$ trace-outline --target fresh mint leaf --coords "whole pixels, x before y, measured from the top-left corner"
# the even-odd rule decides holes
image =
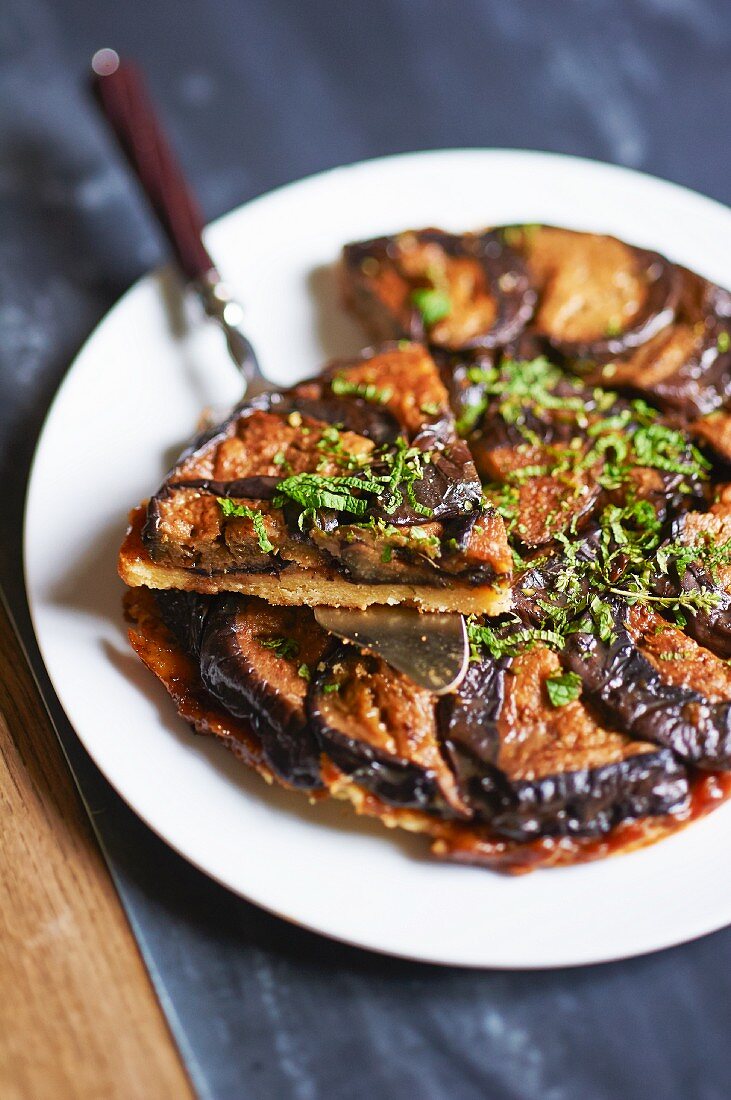
[[[301,528],[306,518],[313,518],[318,509],[329,509],[340,512],[346,512],[362,517],[370,506],[367,496],[356,496],[351,490],[379,495],[384,491],[382,483],[367,476],[327,476],[310,473],[300,473],[284,479],[278,484],[273,499],[274,507],[282,507],[288,500],[298,504],[303,510],[300,519]]]
[[[549,677],[545,681],[546,687],[551,704],[555,707],[562,707],[579,698],[582,688],[581,678],[578,674],[569,671]]]
[[[412,290],[411,301],[421,315],[424,325],[429,328],[450,315],[452,308],[451,299],[447,293],[437,288],[431,287],[422,287]]]

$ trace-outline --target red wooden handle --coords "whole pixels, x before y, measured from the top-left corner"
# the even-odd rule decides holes
[[[103,114],[107,120],[150,202],[186,279],[194,279],[216,269],[202,241],[203,223],[199,209],[160,125],[140,73],[134,65],[121,61],[113,50],[105,49],[97,52],[92,59],[92,89]]]

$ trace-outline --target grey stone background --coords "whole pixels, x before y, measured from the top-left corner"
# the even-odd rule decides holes
[[[731,8],[724,0],[148,0],[0,0],[0,577],[32,652],[19,570],[20,520],[28,464],[43,415],[63,373],[90,329],[131,282],[165,257],[160,241],[89,103],[84,84],[89,58],[103,44],[140,60],[208,219],[277,184],[342,162],[405,150],[446,146],[514,146],[576,153],[644,169],[729,201]],[[219,1098],[461,1098],[721,1100],[731,1093],[728,1006],[731,999],[731,930],[645,959],[578,970],[541,973],[473,973],[394,961],[340,946],[289,926],[226,893],[168,851],[110,791],[54,704],[54,713],[141,944],[200,1095]]]

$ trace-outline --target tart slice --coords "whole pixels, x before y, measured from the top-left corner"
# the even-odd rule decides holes
[[[423,610],[498,613],[508,609],[512,562],[503,522],[495,510],[483,502],[480,482],[466,444],[457,437],[445,389],[433,360],[421,345],[408,343],[392,346],[349,363],[330,366],[317,379],[251,400],[187,450],[148,503],[135,511],[119,559],[119,573],[127,585],[208,593],[230,591],[263,597],[271,603],[366,607],[375,603],[410,603]]]

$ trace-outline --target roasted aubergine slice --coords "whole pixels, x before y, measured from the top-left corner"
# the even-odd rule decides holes
[[[612,358],[597,370],[584,363],[587,378],[643,397],[664,411],[687,422],[707,415],[725,406],[731,397],[731,295],[714,284],[678,266],[676,272],[680,293],[673,319],[639,347]]]
[[[572,680],[567,680],[557,655],[539,644],[515,656],[487,657],[472,666],[456,694],[440,700],[440,734],[466,803],[498,833],[521,841],[539,836],[596,836],[605,834],[622,820],[673,813],[684,807],[689,793],[687,771],[670,750],[636,740],[601,724],[594,712],[579,698]]]
[[[731,293],[652,251],[625,243],[611,236],[540,225],[513,225],[457,236],[432,228],[347,245],[341,266],[345,301],[374,340],[411,336],[427,342],[456,383],[448,385],[458,417],[463,420],[464,375],[496,351],[525,361],[543,353],[574,370],[589,382],[647,398],[659,408],[689,421],[725,407],[731,400]]]
[[[630,736],[670,748],[683,760],[703,769],[724,770],[731,768],[731,670],[726,663],[648,608],[638,605],[628,607],[619,602],[614,605],[613,636],[605,641],[596,635],[580,631],[568,637],[563,654],[565,666],[581,679],[584,693],[604,715]]]
[[[201,683],[212,699],[234,716],[247,719],[261,740],[264,757],[271,770],[290,786],[311,789],[320,788],[319,745],[309,727],[305,706],[309,669],[317,667],[329,640],[310,612],[292,608],[271,606],[255,598],[232,595],[205,597],[197,594],[164,591],[155,593],[159,615],[197,665]]]
[[[731,660],[731,555],[727,552],[731,544],[731,486],[723,485],[717,488],[717,499],[707,512],[690,511],[679,517],[673,527],[672,536],[680,546],[688,548],[688,554],[669,562],[667,572],[658,577],[654,592],[661,598],[678,598],[696,595],[710,597],[709,606],[686,610],[685,617],[685,631],[699,644],[726,661]]]
[[[471,817],[459,795],[454,777],[443,758],[438,742],[433,695],[390,667],[380,657],[362,652],[352,645],[338,645],[331,652],[312,681],[307,704],[313,730],[328,758],[356,784],[372,792],[388,804],[426,810],[444,816]]]
[[[631,246],[613,237],[546,226],[515,226],[502,231],[523,257],[539,297],[533,327],[565,360],[599,362],[617,357],[644,344],[673,321],[680,294],[680,280],[676,267],[657,253]]]
[[[498,230],[458,236],[435,229],[426,229],[350,244],[343,250],[342,277],[345,301],[364,324],[371,338],[377,341],[402,338],[424,340],[434,347],[448,350],[487,349],[517,341],[531,317],[536,299],[522,258],[512,250]]]
[[[457,791],[439,785],[446,778],[436,757],[431,758],[439,775],[436,813],[426,801],[423,807],[389,803],[339,769],[327,756],[320,760],[322,786],[299,787],[313,801],[326,795],[350,801],[357,812],[377,818],[387,825],[430,836],[433,853],[440,858],[470,863],[515,875],[535,869],[592,860],[644,846],[672,833],[693,817],[705,813],[729,794],[721,776],[695,777],[688,813],[622,821],[607,834],[595,837],[557,835],[528,840],[512,840],[498,834],[488,825],[465,817]],[[250,717],[236,717],[208,692],[201,682],[199,664],[162,620],[157,597],[145,588],[129,589],[125,599],[131,642],[136,652],[169,693],[180,716],[198,733],[215,738],[266,780],[290,787],[288,780],[268,764],[262,739],[266,732],[260,715],[256,729]],[[182,629],[187,644],[199,635],[198,618],[211,598],[203,598],[198,609],[191,608],[191,597],[185,593],[177,612],[177,630]],[[362,756],[352,764],[352,771],[366,766],[366,781],[373,779],[375,758],[364,761]],[[429,768],[433,746],[422,742],[420,759],[425,768]],[[398,750],[412,757],[409,745],[403,740]],[[190,617],[191,630],[183,625],[186,603]],[[408,797],[407,788],[399,781],[396,793]],[[389,765],[395,763],[392,754],[386,753]],[[326,675],[332,675],[332,666],[328,664]],[[293,660],[289,655],[279,660]]]

